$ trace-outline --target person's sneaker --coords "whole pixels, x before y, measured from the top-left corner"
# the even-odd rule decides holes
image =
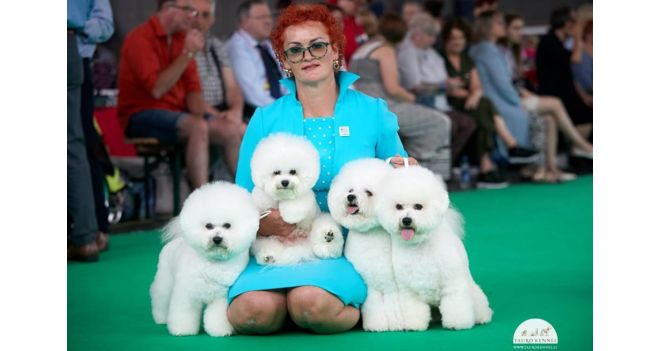
[[[532,163],[538,160],[540,155],[538,151],[518,146],[514,146],[508,150],[509,157],[508,159],[511,164],[525,164]]]
[[[501,175],[495,171],[488,171],[490,172],[482,173],[478,174],[477,181],[477,188],[486,189],[501,189],[509,186],[509,182]]]

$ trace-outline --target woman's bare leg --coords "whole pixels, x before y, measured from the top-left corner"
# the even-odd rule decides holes
[[[287,302],[288,310],[293,321],[299,326],[321,334],[325,334],[342,332],[350,329],[356,325],[360,316],[359,310],[354,307],[346,306],[339,298],[323,289],[312,286],[302,286],[290,290],[287,294]]]
[[[543,116],[545,125],[546,140],[545,155],[546,169],[551,172],[558,172],[556,153],[557,155],[558,134],[557,125],[553,116],[547,114]]]
[[[242,334],[265,334],[275,332],[281,328],[287,313],[286,297],[284,292],[266,291],[251,291],[240,295],[233,300],[227,311],[228,319],[236,331]]]
[[[483,154],[480,160],[480,173],[487,173],[493,170],[494,170],[495,167],[488,154]]]
[[[592,154],[593,149],[592,145],[586,140],[579,129],[575,127],[561,101],[557,97],[543,96],[539,96],[538,112],[541,114],[548,113],[552,115],[561,131],[568,137],[574,146]],[[581,125],[581,129],[588,134],[591,130],[591,125],[589,126]]]
[[[511,149],[517,145],[517,141],[512,135],[507,127],[503,118],[498,115],[494,115],[494,123],[497,135],[501,138],[507,147]]]

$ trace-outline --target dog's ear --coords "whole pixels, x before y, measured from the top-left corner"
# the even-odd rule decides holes
[[[166,243],[182,235],[182,230],[179,218],[178,216],[172,219],[163,229],[162,238],[163,243]]]

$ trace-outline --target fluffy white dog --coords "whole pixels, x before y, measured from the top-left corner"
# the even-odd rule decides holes
[[[153,319],[158,324],[167,324],[169,332],[174,335],[193,335],[199,332],[202,311],[205,306],[203,321],[205,331],[212,336],[226,336],[232,334],[233,329],[226,316],[228,289],[247,265],[249,257],[249,248],[255,239],[259,224],[259,212],[251,200],[250,194],[244,189],[226,182],[214,182],[203,186],[192,193],[185,201],[181,213],[166,226],[163,240],[168,241],[160,253],[157,272],[150,289]]]
[[[375,210],[375,203],[381,192],[379,184],[392,170],[391,166],[379,159],[362,159],[346,163],[333,181],[329,193],[328,201],[331,214],[340,224],[349,230],[345,246],[345,256],[353,265],[367,285],[367,297],[360,310],[363,320],[363,329],[367,331],[386,331],[403,330],[402,315],[399,305],[398,289],[395,280],[391,258],[391,237],[379,224]]]
[[[478,324],[488,323],[491,319],[492,313],[487,298],[481,289],[474,281],[470,272],[467,254],[462,241],[463,233],[463,220],[460,214],[450,207],[449,197],[443,182],[430,171],[419,166],[411,166],[392,170],[381,185],[381,193],[377,201],[377,214],[382,227],[391,234],[392,242],[392,262],[396,281],[400,289],[400,304],[405,325],[404,330],[427,330],[431,317],[430,305],[439,307],[443,327],[451,329],[466,329]]]
[[[257,145],[251,160],[251,176],[255,186],[252,194],[253,200],[261,212],[276,207],[285,223],[296,224],[300,239],[281,241],[275,236],[259,236],[251,248],[257,262],[263,265],[288,265],[318,259],[341,257],[344,241],[340,228],[329,214],[321,214],[312,189],[319,176],[319,154],[313,146],[306,138],[284,133],[278,133],[265,138]]]

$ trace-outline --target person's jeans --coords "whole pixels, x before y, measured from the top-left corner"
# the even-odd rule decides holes
[[[69,215],[73,217],[74,225],[71,241],[76,245],[85,245],[96,239],[97,226],[89,165],[87,159],[85,141],[81,124],[81,86],[83,81],[82,60],[77,50],[76,36],[68,34],[67,41],[67,208]]]

